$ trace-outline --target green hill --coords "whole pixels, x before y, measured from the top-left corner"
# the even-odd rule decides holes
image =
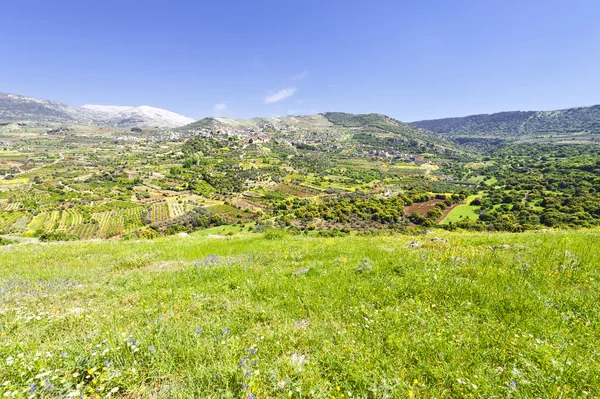
[[[600,280],[597,266],[600,261],[600,233],[590,231],[511,234],[478,233],[402,236],[323,238],[294,236],[250,235],[223,240],[197,235],[131,242],[115,241],[0,246],[0,392],[3,397],[229,398],[532,397],[596,397],[600,392]]]
[[[461,117],[419,121],[410,123],[414,127],[422,128],[434,133],[451,137],[502,137],[506,138],[536,136],[584,134],[600,135],[600,105],[551,111],[530,111],[526,112],[518,111],[476,115]]]
[[[252,129],[264,130],[270,134],[284,132],[289,136],[293,137],[295,133],[320,132],[339,133],[338,137],[345,135],[354,140],[370,146],[374,145],[382,150],[393,147],[393,144],[404,144],[406,151],[440,153],[444,153],[448,150],[459,151],[459,146],[443,138],[438,137],[423,129],[412,126],[381,114],[354,114],[338,112],[328,112],[322,114],[298,116],[287,116],[267,118],[236,119],[209,117],[176,129],[182,131],[203,130],[224,131]]]
[[[440,142],[439,138],[432,135],[428,132],[405,123],[401,122],[382,114],[353,114],[338,112],[329,112],[322,115],[335,126],[342,127],[358,131],[371,131],[390,132],[397,136],[407,139],[416,140],[421,142],[449,145],[446,141]]]

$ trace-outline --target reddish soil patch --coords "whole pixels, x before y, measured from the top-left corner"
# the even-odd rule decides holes
[[[426,202],[415,203],[411,205],[404,208],[405,215],[410,215],[416,213],[422,216],[426,217],[428,212],[433,209],[436,204],[443,202],[443,200],[438,199],[434,199]]]

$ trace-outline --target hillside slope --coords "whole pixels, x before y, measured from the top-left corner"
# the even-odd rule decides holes
[[[83,391],[91,397],[154,398],[334,398],[469,397],[596,397],[600,391],[600,282],[597,265],[600,260],[599,231],[586,231],[513,234],[443,234],[435,237],[405,236],[322,238],[290,236],[270,240],[257,233],[238,238],[172,237],[157,240],[63,243],[48,245],[25,244],[0,247],[0,382],[0,397],[79,397]]]
[[[182,126],[187,124],[193,122],[193,119],[163,109],[146,106],[133,107],[127,106],[84,105],[83,108],[94,112],[102,118],[105,123],[120,127],[128,127],[132,126],[143,127],[150,127],[154,126],[163,127],[173,127]]]
[[[44,123],[77,124],[92,124],[127,128],[128,127],[176,127],[189,123],[194,120],[163,109],[145,106],[135,107],[89,105],[81,107],[69,105],[56,101],[35,98],[17,94],[12,94],[0,92],[0,122],[17,122],[26,121]]]
[[[545,135],[594,134],[600,134],[600,105],[551,111],[517,111],[475,115],[463,117],[449,118],[418,121],[409,124],[415,127],[422,128],[434,133],[451,137],[502,137],[506,138]]]
[[[322,114],[310,115],[273,117],[269,118],[256,118],[243,120],[212,117],[206,118],[179,128],[177,130],[186,131],[207,129],[228,131],[233,130],[258,129],[273,132],[285,132],[293,135],[294,132],[331,132],[350,137],[350,140],[358,141],[364,144],[374,145],[382,150],[402,142],[407,149],[417,152],[425,152],[442,153],[448,150],[458,150],[456,145],[425,130],[396,120],[381,114],[354,114],[338,112],[327,112]]]
[[[420,128],[412,126],[409,124],[398,121],[388,116],[380,114],[353,114],[338,112],[327,112],[322,115],[335,126],[347,128],[352,130],[363,131],[380,131],[389,132],[406,139],[422,141],[422,142],[439,144],[439,138]],[[442,144],[449,144],[445,142]]]
[[[96,119],[96,115],[91,111],[83,109],[79,107],[69,105],[56,101],[44,100],[17,94],[12,94],[0,92],[0,121],[27,121],[57,123],[80,123],[84,124],[91,123]]]

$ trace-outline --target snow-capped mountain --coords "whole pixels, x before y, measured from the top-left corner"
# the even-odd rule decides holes
[[[52,101],[15,94],[11,94],[0,92],[0,121],[30,121],[45,122],[68,123],[92,123],[94,119],[92,113],[79,107],[67,105],[56,101]]]
[[[89,110],[99,115],[106,115],[105,118],[117,125],[136,126],[140,127],[147,126],[174,127],[182,126],[195,121],[192,119],[163,109],[146,106],[133,107],[125,106],[85,105],[81,108]]]
[[[17,94],[12,94],[0,92],[0,121],[28,121],[48,123],[79,124],[90,124],[105,125],[125,128],[130,127],[176,127],[185,125],[194,121],[193,119],[162,109],[145,106],[136,107],[116,106],[86,105],[82,107],[74,106],[55,101],[35,98]]]

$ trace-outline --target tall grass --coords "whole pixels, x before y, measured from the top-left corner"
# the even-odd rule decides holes
[[[175,237],[139,242],[85,242],[0,246],[0,394],[10,397],[237,398],[258,397],[328,398],[479,397],[594,397],[600,395],[599,233],[594,231],[509,234],[439,234],[440,240],[406,236],[329,238],[249,235],[235,238]]]

